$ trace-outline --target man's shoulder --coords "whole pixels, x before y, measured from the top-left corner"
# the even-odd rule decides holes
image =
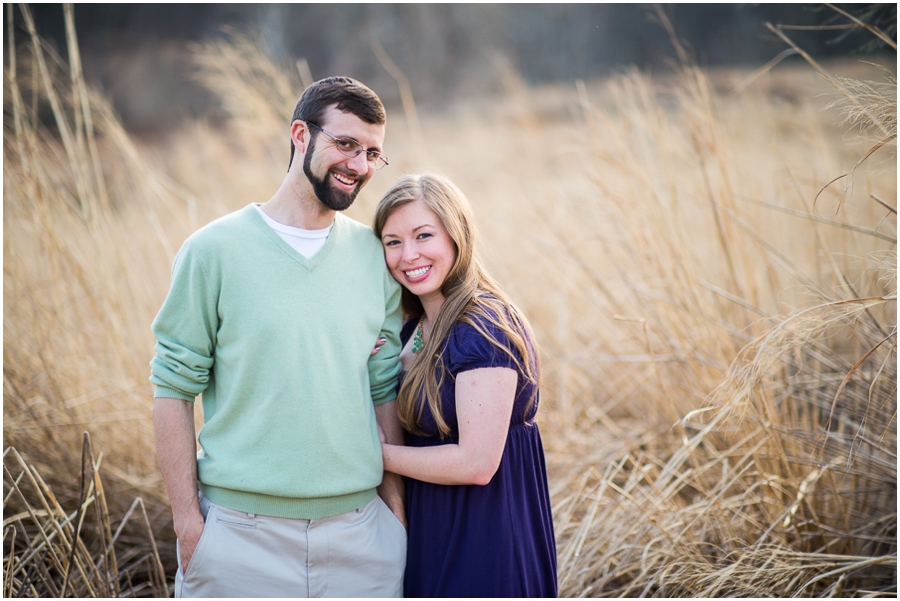
[[[381,249],[381,245],[372,228],[342,213],[338,213],[335,217],[335,225],[340,224],[343,234],[349,242],[362,245],[367,247]]]
[[[219,217],[197,230],[187,238],[185,244],[198,250],[217,247],[224,241],[235,242],[235,237],[253,230],[249,228],[250,223],[252,206],[248,206]]]
[[[343,213],[336,213],[335,218],[337,222],[341,222],[342,224],[347,230],[359,235],[363,235],[374,236],[374,232],[372,228]]]

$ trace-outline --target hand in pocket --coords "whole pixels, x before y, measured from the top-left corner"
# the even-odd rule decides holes
[[[199,519],[194,520],[184,529],[179,537],[179,544],[181,556],[181,565],[183,574],[187,572],[188,566],[192,558],[205,526],[203,519],[200,516]]]

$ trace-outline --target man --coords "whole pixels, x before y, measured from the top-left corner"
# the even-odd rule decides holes
[[[231,597],[294,596],[401,596],[407,544],[401,480],[393,474],[383,474],[378,424],[389,440],[403,441],[394,406],[399,369],[400,288],[386,270],[380,243],[370,229],[338,213],[351,205],[359,191],[387,160],[382,153],[386,117],[380,100],[369,88],[352,79],[334,77],[316,82],[301,95],[290,124],[291,158],[287,175],[274,197],[261,205],[251,204],[204,227],[187,240],[175,258],[170,292],[152,326],[157,342],[150,377],[156,388],[153,412],[158,458],[172,507],[179,557],[175,596]],[[204,425],[196,448],[193,401],[202,392]],[[380,335],[381,351],[371,352]]]

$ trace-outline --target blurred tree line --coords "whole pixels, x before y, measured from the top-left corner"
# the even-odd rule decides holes
[[[668,69],[675,54],[666,31],[656,22],[654,5],[626,4],[325,4],[76,4],[74,12],[86,77],[111,97],[127,125],[134,130],[151,130],[175,125],[184,118],[217,114],[210,97],[192,79],[187,43],[224,35],[227,28],[258,34],[268,55],[292,69],[297,59],[305,59],[314,79],[339,73],[357,77],[372,86],[389,105],[399,101],[397,85],[376,57],[372,43],[378,43],[408,78],[419,106],[439,108],[459,96],[489,95],[501,89],[503,75],[514,72],[530,85],[597,78],[629,66],[654,71]],[[786,45],[763,27],[765,22],[809,26],[849,23],[835,11],[820,4],[662,4],[679,37],[701,66],[744,65],[757,68],[777,55]],[[873,36],[858,30],[791,31],[792,38],[816,58],[879,50],[871,45]],[[58,4],[32,4],[38,31],[65,59],[65,37],[62,6]],[[896,39],[896,4],[864,5],[836,5],[881,28]],[[20,12],[12,10],[17,44],[27,43]],[[8,11],[4,11],[4,35],[8,35]]]

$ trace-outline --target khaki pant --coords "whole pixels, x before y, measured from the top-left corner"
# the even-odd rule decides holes
[[[201,494],[201,510],[205,519],[205,526],[186,574],[182,573],[180,551],[175,586],[176,597],[401,597],[406,557],[407,535],[401,523],[379,497],[360,509],[326,518],[310,520],[267,517],[232,510],[214,504]]]

